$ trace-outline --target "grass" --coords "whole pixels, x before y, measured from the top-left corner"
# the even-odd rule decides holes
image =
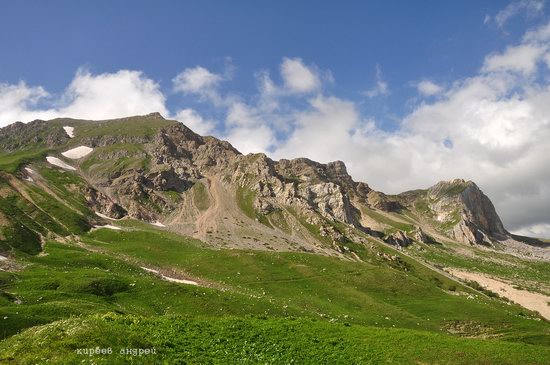
[[[274,229],[268,218],[264,215],[259,213],[254,209],[253,204],[256,197],[256,193],[252,190],[245,187],[239,186],[236,191],[236,195],[237,203],[240,209],[250,218],[256,220],[262,224],[268,227]]]
[[[182,200],[182,196],[181,195],[178,191],[172,190],[166,190],[168,191],[163,191],[159,193],[169,201],[176,204]]]
[[[210,201],[209,197],[208,192],[205,186],[202,182],[197,182],[192,186],[193,192],[193,202],[196,208],[202,211],[206,211],[210,205]]]
[[[177,364],[375,364],[389,363],[410,364],[428,363],[433,364],[540,364],[550,362],[550,351],[548,347],[473,339],[465,339],[413,330],[384,329],[295,318],[247,317],[208,318],[200,317],[163,316],[154,318],[108,313],[87,317],[70,319],[31,329],[11,338],[0,345],[0,361],[7,364],[34,364],[48,359],[48,363],[67,364],[90,362],[97,364],[150,364],[154,363]],[[79,354],[77,350],[97,348],[112,349],[113,355],[95,355]],[[155,354],[121,354],[119,350],[129,348],[154,349]]]
[[[272,225],[278,228],[284,232],[289,234],[293,231],[292,230],[286,218],[285,219],[285,214],[283,210],[276,210],[267,215],[269,219],[269,220]]]
[[[388,217],[371,209],[366,207],[362,207],[361,212],[367,215],[371,218],[377,221],[392,227],[398,230],[401,230],[407,232],[414,230],[414,225],[405,223],[399,222]]]
[[[525,310],[515,305],[508,305],[501,300],[484,298],[467,299],[467,295],[475,292],[428,269],[409,258],[401,258],[409,269],[403,272],[403,266],[393,267],[383,262],[347,262],[339,259],[304,253],[283,253],[230,250],[212,250],[202,246],[200,242],[153,231],[137,231],[127,232],[101,230],[90,233],[83,238],[85,242],[114,255],[125,255],[153,267],[172,268],[186,272],[189,277],[206,281],[235,292],[245,293],[269,302],[272,306],[266,309],[266,314],[271,315],[282,312],[338,320],[346,318],[350,323],[379,326],[429,330],[438,332],[450,321],[477,321],[493,329],[494,334],[504,339],[534,343],[550,343],[550,337],[544,332],[548,324],[519,316]],[[452,285],[457,295],[452,295],[447,292]],[[440,281],[440,285],[434,285],[435,278]],[[358,251],[359,256],[368,254]]]
[[[82,192],[87,184],[80,176],[73,172],[66,171],[48,166],[39,166],[38,171],[41,176],[48,182],[48,186],[60,197],[63,197],[64,200],[79,211],[82,215],[90,215],[92,214],[82,193]]]
[[[77,138],[90,137],[99,137],[107,135],[112,136],[143,137],[152,137],[161,128],[176,124],[178,122],[147,116],[132,117],[106,121],[102,122],[84,121],[68,119],[62,119],[54,120],[53,122],[64,125],[73,125],[75,128],[75,134]]]
[[[70,206],[67,206],[44,191],[36,187],[29,188],[29,193],[33,199],[34,202],[44,211],[67,229],[69,233],[78,234],[82,234],[88,231],[91,227],[85,216],[81,213],[72,209]]]
[[[302,226],[306,228],[309,233],[317,240],[327,245],[331,245],[332,241],[329,237],[325,236],[321,236],[320,231],[320,227],[321,226],[309,223],[306,219],[294,210],[293,208],[287,207],[288,212],[294,216],[298,220]]]
[[[48,149],[44,148],[35,148],[8,154],[0,154],[0,171],[11,173],[15,173],[20,170],[23,165],[28,164],[34,161],[43,159],[47,156]]]
[[[263,314],[270,304],[239,293],[223,293],[219,290],[178,284],[163,281],[132,264],[110,256],[99,253],[88,252],[77,246],[50,242],[46,245],[45,256],[21,256],[20,258],[27,266],[24,270],[13,273],[0,271],[0,292],[6,295],[0,295],[0,338],[5,338],[31,326],[48,323],[72,316],[112,312],[151,316],[167,314],[200,314],[214,316],[228,315]],[[21,304],[15,303],[15,298],[20,300]]]

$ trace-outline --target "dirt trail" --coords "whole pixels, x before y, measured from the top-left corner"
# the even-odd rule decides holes
[[[453,275],[461,279],[475,281],[484,287],[530,310],[537,311],[539,314],[550,321],[550,297],[543,294],[530,292],[528,291],[514,288],[512,283],[496,278],[494,278],[484,274],[464,271],[448,268],[447,270]]]

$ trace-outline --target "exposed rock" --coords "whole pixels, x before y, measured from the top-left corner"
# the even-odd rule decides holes
[[[29,145],[51,147],[67,142],[69,138],[61,126],[53,126],[48,122],[41,120],[36,120],[28,123],[16,122],[0,129],[0,151],[13,152]]]
[[[116,203],[108,196],[92,188],[86,187],[84,193],[85,199],[90,207],[94,210],[102,214],[114,219],[119,219],[127,215],[126,210]]]
[[[395,245],[402,247],[405,247],[411,244],[411,240],[407,237],[406,233],[400,230],[394,233],[393,233],[386,237],[385,241],[390,244]]]
[[[194,184],[189,180],[187,180],[175,172],[174,169],[167,169],[169,170],[160,171],[152,173],[147,175],[145,181],[146,186],[147,186],[154,190],[161,191],[166,191],[171,190],[176,191],[181,193],[191,187]]]
[[[323,237],[327,237],[331,239],[334,243],[338,243],[345,242],[346,240],[345,236],[333,227],[331,226],[321,226],[319,230],[319,234]]]
[[[421,227],[416,227],[414,231],[411,232],[411,234],[412,238],[418,242],[427,243],[432,243],[434,242],[433,238],[432,238],[423,231]]]
[[[457,240],[465,243],[474,244],[490,244],[495,240],[505,239],[509,234],[504,228],[502,223],[496,212],[494,207],[489,198],[481,191],[477,185],[470,181],[456,179],[456,180],[440,182],[428,190],[429,207],[434,212],[436,220],[442,223],[443,226],[450,226],[449,233]]]
[[[390,198],[385,194],[372,190],[370,190],[367,195],[367,201],[369,205],[377,209],[387,212],[398,212],[403,208],[399,201]]]

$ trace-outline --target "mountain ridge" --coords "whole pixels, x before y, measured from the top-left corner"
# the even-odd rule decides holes
[[[116,219],[127,216],[152,223],[160,222],[179,232],[220,245],[233,245],[260,248],[254,244],[270,234],[274,241],[285,242],[279,249],[346,252],[345,241],[362,239],[365,234],[398,246],[406,246],[415,241],[431,242],[445,238],[472,245],[496,246],[499,242],[514,239],[505,229],[489,198],[473,182],[460,179],[439,182],[430,188],[389,195],[371,189],[367,183],[355,181],[348,173],[344,161],[335,161],[324,164],[304,158],[273,160],[263,153],[243,155],[228,142],[209,136],[200,136],[181,123],[164,119],[158,112],[145,115],[101,121],[90,121],[60,118],[49,121],[34,121],[28,124],[16,123],[0,130],[0,150],[7,152],[40,146],[43,154],[57,156],[75,167],[87,185],[82,192],[89,207],[101,215]],[[88,155],[74,159],[65,158],[61,152],[83,145],[94,150]],[[34,178],[22,167],[28,163],[25,159],[18,168],[19,174],[26,180]],[[204,210],[199,209],[196,196],[202,194]],[[75,134],[72,139],[63,128],[72,127]],[[326,241],[326,245],[319,245],[318,241]]]

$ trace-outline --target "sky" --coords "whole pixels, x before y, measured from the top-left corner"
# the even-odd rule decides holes
[[[166,117],[178,120],[197,132],[226,139],[243,153],[263,152],[276,159],[306,157],[322,162],[344,160],[353,179],[366,182],[373,188],[390,194],[430,186],[438,181],[459,178],[474,180],[494,203],[506,227],[512,232],[550,238],[550,41],[550,5],[546,0],[470,1],[256,1],[24,1],[0,1],[0,127],[18,121],[64,117],[106,119],[159,111]]]

